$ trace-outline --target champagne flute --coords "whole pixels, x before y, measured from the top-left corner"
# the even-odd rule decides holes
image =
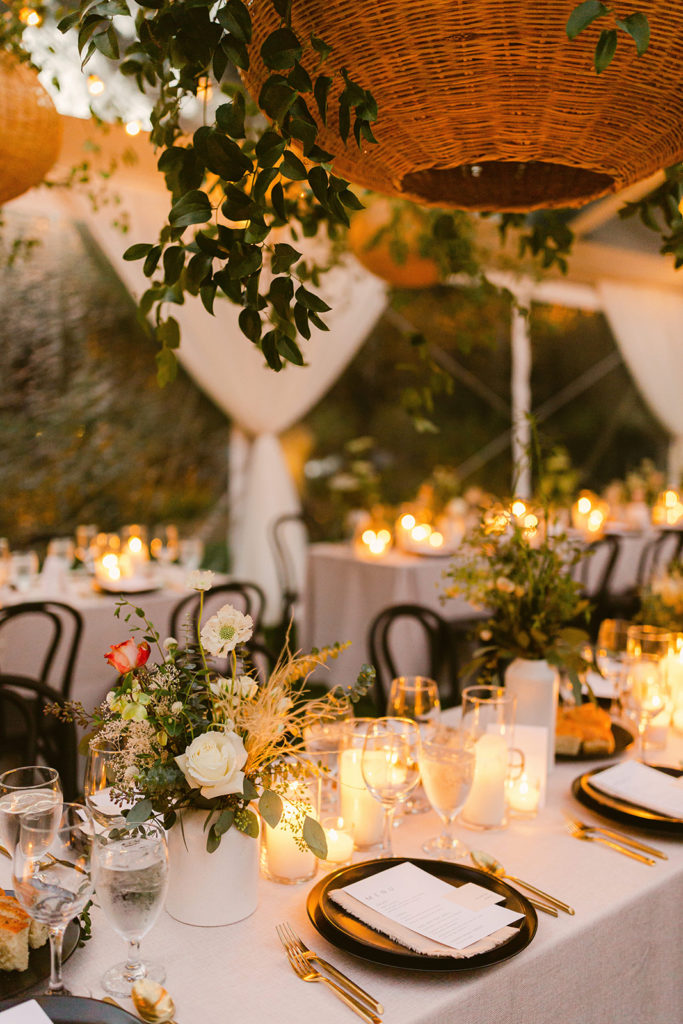
[[[147,822],[128,830],[113,827],[95,836],[93,854],[93,875],[97,896],[102,910],[116,932],[129,943],[127,959],[106,971],[102,979],[103,988],[112,995],[129,996],[134,982],[143,978],[162,983],[165,978],[165,969],[161,963],[140,959],[140,942],[155,923],[163,907],[168,883],[168,850],[163,829],[156,822]]]
[[[437,682],[429,677],[419,676],[402,676],[394,678],[391,683],[387,705],[387,715],[411,719],[418,723],[421,733],[425,724],[439,720],[441,708],[439,691]],[[413,795],[407,799],[403,805],[403,813],[422,813],[429,810],[430,804],[425,798],[422,789],[419,785]]]
[[[363,747],[361,766],[362,776],[370,793],[384,808],[384,832],[382,857],[393,857],[391,836],[394,812],[398,804],[402,803],[417,784],[419,779],[419,761],[420,739],[417,723],[409,719],[394,717],[385,717],[374,720],[368,728]]]
[[[19,835],[20,818],[23,814],[30,811],[35,815],[40,815],[46,829],[55,829],[60,816],[63,796],[58,772],[53,768],[38,765],[21,767],[9,770],[0,775],[0,843],[8,855],[12,857]]]
[[[62,980],[62,948],[64,932],[71,919],[82,911],[90,899],[93,889],[90,872],[93,824],[89,811],[81,805],[66,803],[60,805],[61,813],[56,825],[51,821],[47,824],[44,814],[28,812],[21,815],[18,841],[15,849],[13,861],[13,882],[17,899],[32,918],[48,926],[51,954],[51,973],[47,994],[70,995]]]
[[[443,825],[442,834],[426,841],[422,847],[425,852],[440,859],[453,860],[468,857],[469,849],[451,833],[451,827],[468,796],[473,783],[476,754],[473,738],[459,730],[440,724],[434,724],[422,738],[420,758],[420,768],[422,783],[431,805],[441,819]]]
[[[90,741],[86,762],[84,786],[85,802],[97,823],[106,827],[114,825],[125,826],[125,819],[123,813],[133,805],[131,801],[115,796],[123,768],[120,749],[113,741],[97,738]]]

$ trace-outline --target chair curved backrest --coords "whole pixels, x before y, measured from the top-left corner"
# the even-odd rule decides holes
[[[293,530],[302,533],[307,544],[309,537],[309,519],[304,512],[291,512],[277,517],[271,524],[269,537],[274,558],[276,573],[282,596],[282,605],[281,622],[286,627],[293,615],[295,607],[300,599],[303,586],[292,550],[291,541]]]
[[[683,549],[683,531],[675,530],[661,530],[646,543],[642,550],[637,569],[636,586],[640,588],[650,583],[653,576],[659,571],[665,570],[671,563],[679,560]]]
[[[250,615],[254,624],[254,636],[259,635],[266,600],[264,592],[258,584],[247,581],[233,581],[215,585],[205,593],[203,618],[204,622],[222,606],[227,603],[231,604],[244,614]],[[194,592],[178,602],[172,612],[170,619],[170,633],[184,647],[183,638],[178,634],[186,634],[189,628],[191,642],[195,640],[200,604],[200,593]]]
[[[412,626],[418,629],[411,629],[408,649],[414,654],[415,638],[425,643],[425,662],[418,674],[426,675],[445,685],[448,691],[447,696],[450,703],[460,703],[459,671],[460,667],[457,646],[457,629],[434,610],[426,606],[414,604],[397,604],[384,609],[373,619],[368,632],[368,645],[371,661],[376,670],[375,693],[375,704],[382,715],[386,707],[391,680],[405,674],[400,665],[399,640],[405,647],[407,638],[406,631]]]
[[[588,597],[592,600],[599,599],[608,593],[621,549],[621,545],[619,537],[613,534],[608,534],[601,538],[593,541],[587,547],[579,564],[579,580]],[[591,565],[598,562],[598,569],[595,580],[590,580],[590,573]]]
[[[31,669],[30,677],[56,689],[63,697],[68,698],[71,690],[75,665],[83,631],[83,620],[79,611],[72,606],[58,601],[45,600],[18,603],[0,608],[0,633],[11,630],[11,623],[18,624],[21,619],[28,623],[33,616],[32,635],[36,636],[40,633],[41,643],[31,643],[31,650],[36,652],[36,667]],[[2,648],[2,636],[0,636],[0,671],[3,667]]]
[[[77,764],[77,737],[75,723],[63,721],[51,714],[45,714],[45,709],[49,704],[64,705],[65,699],[59,692],[39,681],[24,676],[2,673],[0,677],[0,748],[3,760],[10,759],[17,763],[6,767],[43,763],[59,771],[65,801],[74,800],[79,790]]]

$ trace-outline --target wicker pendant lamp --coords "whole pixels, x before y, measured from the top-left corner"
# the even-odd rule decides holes
[[[40,183],[57,158],[61,146],[62,130],[61,120],[49,96],[38,80],[36,72],[7,54],[0,53],[0,205]]]
[[[635,6],[650,19],[651,39],[648,51],[638,58],[632,41],[621,31],[614,62],[599,77],[593,69],[593,51],[604,22],[597,22],[571,42],[566,35],[566,22],[574,1],[527,0],[292,0],[293,26],[302,39],[313,33],[334,48],[328,63],[337,69],[346,67],[352,79],[373,92],[380,111],[374,132],[379,142],[359,152],[352,137],[345,148],[334,131],[323,131],[318,142],[336,155],[335,170],[355,183],[421,203],[485,211],[508,211],[581,205],[600,196],[622,188],[683,157],[683,0],[640,0]],[[247,84],[255,96],[267,74],[258,56],[262,42],[279,24],[270,0],[255,0],[250,12],[255,29]],[[336,124],[336,107],[331,101],[328,124]]]

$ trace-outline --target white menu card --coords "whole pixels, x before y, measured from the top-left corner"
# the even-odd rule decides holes
[[[615,765],[590,777],[590,782],[593,787],[608,794],[669,817],[683,820],[683,779],[674,777],[642,763],[629,760]]]
[[[456,950],[462,950],[473,943],[522,918],[524,915],[497,905],[504,898],[483,887],[470,884],[457,888],[437,878],[407,861],[344,887],[344,891],[375,911],[407,928]]]

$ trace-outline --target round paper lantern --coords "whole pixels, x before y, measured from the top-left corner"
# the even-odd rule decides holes
[[[34,70],[7,54],[0,53],[0,205],[40,183],[58,156],[62,137],[62,123],[51,99],[40,83]]]
[[[565,26],[573,5],[542,0],[434,0],[294,0],[291,21],[300,39],[308,39],[311,32],[334,48],[322,70],[346,68],[352,79],[374,94],[380,115],[373,129],[379,144],[364,143],[360,152],[351,134],[346,148],[334,131],[322,129],[318,143],[336,156],[335,171],[355,183],[421,203],[485,211],[524,211],[539,208],[577,206],[630,184],[683,158],[683,0],[640,0],[636,7],[650,19],[651,39],[647,52],[638,58],[633,40],[620,30],[615,60],[599,77],[594,71],[593,54],[599,32],[614,23],[602,18],[570,42]],[[268,73],[260,59],[260,46],[279,21],[269,0],[255,0],[250,9],[254,30],[250,69],[244,79],[255,97]],[[328,125],[336,124],[336,98],[331,95]],[[311,60],[307,70],[316,75],[318,66]]]
[[[387,199],[377,197],[370,201],[365,209],[353,214],[347,236],[348,246],[360,263],[378,277],[397,287],[408,288],[425,288],[437,284],[441,278],[440,268],[435,260],[420,254],[421,235],[429,230],[418,210],[405,204],[401,207]]]

